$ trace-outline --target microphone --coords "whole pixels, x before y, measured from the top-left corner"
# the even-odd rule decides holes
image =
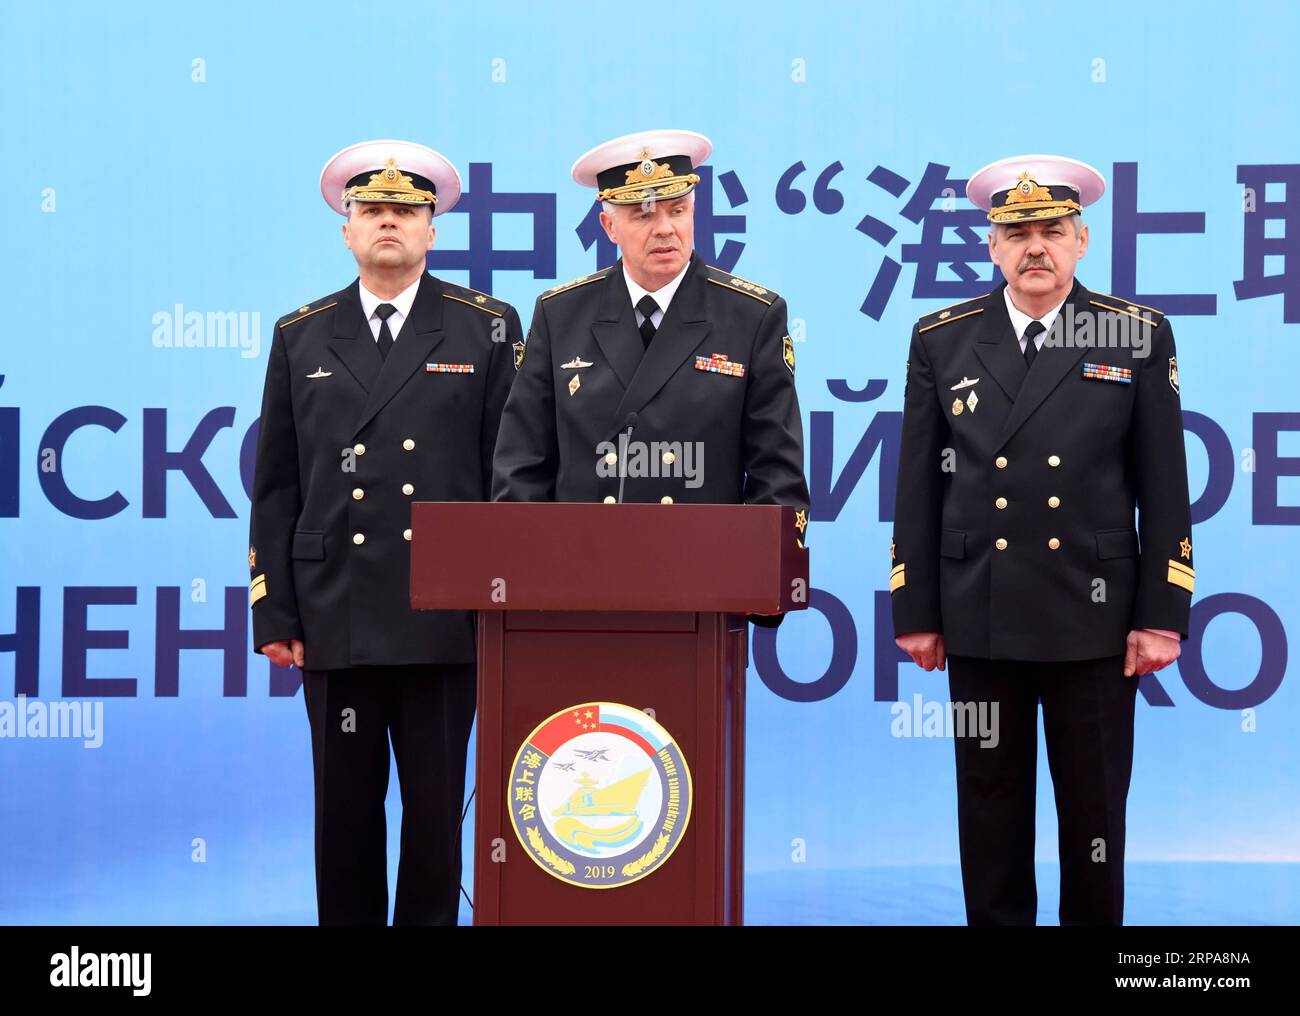
[[[626,477],[626,461],[628,444],[630,440],[630,436],[636,424],[638,417],[637,412],[630,412],[627,416],[625,422],[626,432],[620,435],[621,450],[620,455],[620,470],[617,503],[622,504],[624,495],[624,485]]]

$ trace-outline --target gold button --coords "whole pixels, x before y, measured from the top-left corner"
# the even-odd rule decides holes
[[[352,495],[353,499],[357,500],[361,500],[364,496],[364,490],[358,487],[352,491]]]
[[[613,495],[608,495],[603,499],[603,503],[608,504],[616,504],[616,499]]]
[[[665,496],[661,498],[660,503],[667,505],[673,503],[673,498],[670,496]]]
[[[402,486],[402,493],[409,496],[413,494],[414,488],[412,484],[407,483]]]
[[[1048,500],[1048,506],[1053,509],[1058,508],[1060,504],[1060,498],[1056,496],[1051,496]]]
[[[409,542],[412,538],[412,530],[408,528],[404,530],[403,535],[405,540]]]
[[[664,464],[671,465],[676,461],[675,453],[671,451],[665,451],[662,456],[662,460]]]
[[[610,451],[604,457],[605,464],[613,465],[617,463],[618,459],[616,452]]]
[[[1056,455],[1052,455],[1048,457],[1048,464],[1052,467],[1056,467],[1060,465],[1060,457]]]
[[[995,459],[995,466],[1000,469],[1006,468],[1008,464],[1007,458],[1003,456],[1000,456]]]
[[[1004,538],[999,538],[995,541],[995,545],[998,550],[1005,550],[1008,545],[1008,541]]]
[[[415,449],[415,443],[413,439],[408,438],[403,441],[403,449],[409,451]]]
[[[354,454],[359,456],[364,454],[366,450],[364,444],[360,443],[356,443],[353,448]]]
[[[1007,499],[1004,497],[998,497],[995,502],[996,507],[999,509],[1004,509],[1007,507],[1008,503]]]
[[[1055,550],[1059,549],[1061,542],[1057,537],[1053,537],[1048,540],[1048,545],[1050,549]]]
[[[359,545],[363,544],[365,540],[365,534],[357,532],[353,536],[353,540],[354,544]]]

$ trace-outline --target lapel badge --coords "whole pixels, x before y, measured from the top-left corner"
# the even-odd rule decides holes
[[[570,380],[568,386],[568,390],[571,397],[579,390],[581,384],[580,375],[575,374]]]
[[[517,371],[521,366],[524,358],[526,346],[523,341],[514,343],[512,347],[514,355],[514,366]]]
[[[1086,362],[1082,364],[1082,376],[1086,379],[1105,381],[1127,384],[1132,382],[1132,369],[1105,364]]]
[[[322,367],[318,366],[317,371],[305,376],[309,379],[326,378],[332,376],[332,372],[324,372]]]
[[[591,367],[594,363],[583,360],[578,356],[568,362],[561,365],[561,369],[578,369]]]
[[[793,376],[795,369],[795,359],[793,345],[793,341],[789,335],[783,337],[782,359]]]
[[[1180,394],[1178,369],[1175,357],[1169,357],[1169,364],[1168,379],[1171,387],[1175,392]]]
[[[426,373],[440,373],[471,374],[475,372],[475,364],[433,363],[426,363],[425,367]]]
[[[957,383],[951,386],[950,385],[950,390],[957,391],[977,384],[980,380],[980,378],[970,379],[963,375],[963,378]]]
[[[745,377],[745,365],[741,363],[732,361],[724,354],[714,353],[707,357],[696,355],[695,360],[695,369],[706,372],[723,374],[736,377]]]
[[[978,400],[978,396],[974,390],[972,390],[969,395],[966,401],[966,406],[972,413],[975,411]]]
[[[959,416],[963,412],[964,406],[962,400],[959,398],[955,398],[952,404],[951,409],[952,415]]]

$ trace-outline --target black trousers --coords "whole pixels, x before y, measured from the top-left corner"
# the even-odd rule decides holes
[[[1123,656],[1045,664],[949,656],[949,685],[953,703],[997,703],[996,746],[984,747],[979,736],[955,736],[960,854],[967,919],[970,925],[1034,925],[1037,907],[1034,861],[1038,703],[1042,703],[1045,741],[1057,808],[1060,869],[1060,924],[1123,924],[1125,816],[1132,767],[1135,702],[1138,678],[1123,676]]]
[[[388,897],[385,802],[390,772],[389,740],[395,753],[402,801],[401,845],[393,923],[397,925],[454,925],[457,919],[461,865],[459,826],[463,803],[467,745],[477,699],[474,664],[358,667],[344,670],[303,672],[304,697],[311,727],[315,796],[315,851],[318,913],[320,925],[387,925]]]

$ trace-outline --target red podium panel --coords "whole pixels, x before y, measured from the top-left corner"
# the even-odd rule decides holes
[[[798,543],[794,509],[780,506],[418,503],[413,506],[411,603],[419,609],[478,609],[479,675],[474,903],[476,924],[740,924],[743,916],[744,678],[747,661],[747,613],[790,611],[806,607],[808,554]],[[541,844],[532,849],[516,828],[541,828],[531,789],[519,781],[521,750],[536,729],[554,715],[587,703],[612,703],[647,711],[670,736],[689,773],[690,815],[667,855],[648,874],[614,885],[602,884],[600,860],[547,863]],[[579,763],[573,778],[598,783]]]

